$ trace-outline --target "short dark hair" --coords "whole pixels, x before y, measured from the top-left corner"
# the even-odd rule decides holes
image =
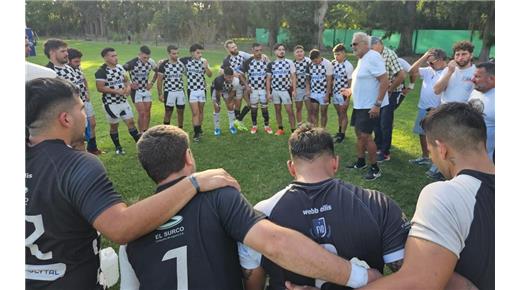
[[[202,50],[205,48],[200,44],[196,43],[192,45],[191,45],[189,50],[190,52],[190,53],[195,51],[198,50]]]
[[[476,68],[484,68],[484,69],[488,75],[495,76],[495,63],[493,62],[485,62],[476,65]]]
[[[280,43],[276,43],[275,45],[274,43],[273,50],[277,50],[280,46],[283,46],[285,50],[285,48],[286,48],[284,44]]]
[[[293,51],[298,50],[296,49],[300,49],[304,50],[304,46],[302,45],[296,45],[295,47],[294,45]]]
[[[81,58],[83,55],[80,50],[73,48],[69,48],[68,51],[68,56],[69,60],[77,58]]]
[[[470,41],[464,40],[462,41],[456,42],[453,46],[453,53],[460,50],[467,51],[473,54],[474,46]]]
[[[343,43],[340,43],[336,45],[333,49],[333,51],[334,53],[339,52],[346,52],[346,49]]]
[[[460,152],[467,150],[477,151],[481,149],[482,144],[486,144],[487,133],[486,132],[486,127],[482,113],[468,103],[451,102],[441,105],[432,111],[422,120],[421,125],[430,144],[436,147],[435,140],[438,140],[448,144],[456,150]]]
[[[151,51],[149,47],[145,45],[144,45],[140,47],[140,52],[145,54],[150,55],[151,53]]]
[[[58,78],[37,78],[30,81],[26,82],[25,87],[25,127],[30,130],[36,130],[47,127],[49,121],[58,114],[55,113],[60,110],[65,110],[74,106],[75,102],[74,97],[79,97],[79,89],[69,81]]]
[[[137,150],[138,158],[142,166],[149,176],[154,182],[159,183],[164,180],[173,173],[181,171],[185,165],[185,157],[186,151],[189,147],[189,139],[187,134],[181,129],[175,126],[169,125],[157,125],[147,130],[141,137],[137,143]]]
[[[104,48],[101,52],[101,56],[104,57],[105,57],[107,53],[115,51],[115,49],[110,47],[106,47],[108,48]]]
[[[44,44],[44,54],[48,57],[46,58],[50,58],[50,52],[53,50],[59,49],[61,47],[66,47],[68,46],[67,43],[60,39],[52,38],[50,39],[48,39]]]
[[[320,51],[317,49],[312,49],[309,54],[309,58],[312,60],[316,59],[320,57]]]
[[[332,137],[324,128],[314,127],[308,123],[304,123],[295,130],[291,135],[288,142],[291,158],[296,159],[302,159],[310,161],[325,154],[332,156],[334,156],[334,142]]]
[[[262,44],[256,42],[252,44],[252,48],[254,49],[256,47],[262,46]]]
[[[436,59],[442,60],[446,60],[447,58],[447,56],[444,50],[439,48],[435,48],[431,50],[431,52],[435,58]]]
[[[234,73],[233,69],[229,66],[225,66],[223,70],[225,76],[226,75],[233,75]]]
[[[170,53],[172,49],[173,50],[178,50],[178,47],[174,45],[168,45],[167,48],[167,52]]]

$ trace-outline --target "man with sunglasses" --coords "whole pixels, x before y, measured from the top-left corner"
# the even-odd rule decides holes
[[[427,147],[426,137],[420,123],[431,109],[438,107],[440,104],[440,95],[434,93],[433,87],[440,77],[446,65],[446,53],[441,49],[436,48],[429,50],[411,66],[410,73],[412,75],[419,76],[423,81],[422,83],[418,105],[418,112],[413,130],[413,132],[419,135],[422,152],[422,156],[408,161],[412,164],[419,165],[431,165],[431,161]],[[426,64],[429,66],[420,67]]]
[[[373,180],[381,176],[381,171],[377,165],[376,156],[376,145],[372,137],[372,133],[379,122],[381,108],[389,104],[387,89],[389,85],[388,77],[383,57],[377,52],[370,49],[370,37],[366,34],[362,32],[354,33],[351,45],[353,52],[359,59],[352,76],[352,81],[353,111],[351,119],[351,126],[355,127],[357,139],[357,161],[346,168],[360,169],[366,167],[365,156],[365,149],[368,153],[368,158],[371,165],[365,177],[366,180]]]

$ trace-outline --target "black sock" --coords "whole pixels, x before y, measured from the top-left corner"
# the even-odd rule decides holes
[[[371,165],[372,169],[379,170],[379,168],[377,164],[377,162]]]
[[[267,126],[269,125],[269,113],[267,109],[268,108],[262,108],[262,114],[264,121],[264,125]]]
[[[94,137],[90,139],[89,138],[87,145],[87,150],[92,151],[96,150],[97,148],[96,138]]]
[[[341,134],[341,126],[339,126],[338,130],[338,134]]]
[[[235,109],[234,111],[235,115],[235,119],[240,121],[239,117],[240,115],[240,110]]]
[[[357,163],[357,164],[361,165],[365,165],[366,163],[365,162],[365,158],[358,158]]]
[[[293,132],[297,129],[292,128],[291,127],[291,132]]]
[[[121,143],[120,145],[119,139],[118,132],[114,133],[110,133],[110,136],[116,148],[117,150],[117,148],[121,148]]]
[[[246,106],[243,107],[242,111],[239,115],[238,119],[240,120],[238,121],[242,121],[246,114],[250,111],[250,107],[246,105]]]
[[[136,128],[132,128],[128,130],[130,135],[132,136],[135,142],[139,141],[140,135],[137,129]]]
[[[281,130],[283,130],[283,126],[279,126],[277,127]]]
[[[256,126],[257,124],[257,108],[256,108],[252,110],[251,111],[252,122],[253,126]]]
[[[200,134],[202,130],[201,131],[201,126],[199,125],[195,125],[194,128],[194,132],[196,136],[199,135],[200,135]]]
[[[163,124],[166,125],[170,125],[170,121],[163,121]]]

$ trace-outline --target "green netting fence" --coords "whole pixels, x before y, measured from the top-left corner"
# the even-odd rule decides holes
[[[412,48],[415,54],[422,54],[430,48],[441,48],[446,51],[449,56],[452,50],[452,45],[456,42],[462,40],[469,40],[475,45],[474,56],[478,58],[482,45],[482,41],[479,37],[479,32],[472,32],[469,30],[415,30],[412,39]],[[350,43],[354,33],[363,30],[333,29],[325,29],[323,35],[323,42],[326,47],[330,48],[339,43]],[[256,41],[263,44],[267,44],[269,37],[268,29],[256,28]],[[385,45],[394,49],[398,49],[400,38],[400,33],[393,33],[390,38],[384,39]],[[277,37],[277,42],[283,43],[288,40],[289,35],[286,29],[281,28]],[[385,30],[373,30],[372,35],[381,37],[385,34]],[[495,45],[490,49],[490,56],[495,57]]]

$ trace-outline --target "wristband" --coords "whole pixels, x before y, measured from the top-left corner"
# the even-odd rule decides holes
[[[415,85],[414,83],[409,83],[407,86],[408,89],[413,90]]]
[[[188,177],[188,178],[194,187],[196,191],[196,193],[200,193],[200,188],[199,184],[194,176],[195,175],[191,175],[189,176]]]
[[[351,262],[351,272],[346,286],[353,288],[358,288],[362,287],[366,285],[368,281],[368,272],[367,268],[363,265],[361,265],[361,261],[360,261],[355,258],[354,258],[350,260]]]

